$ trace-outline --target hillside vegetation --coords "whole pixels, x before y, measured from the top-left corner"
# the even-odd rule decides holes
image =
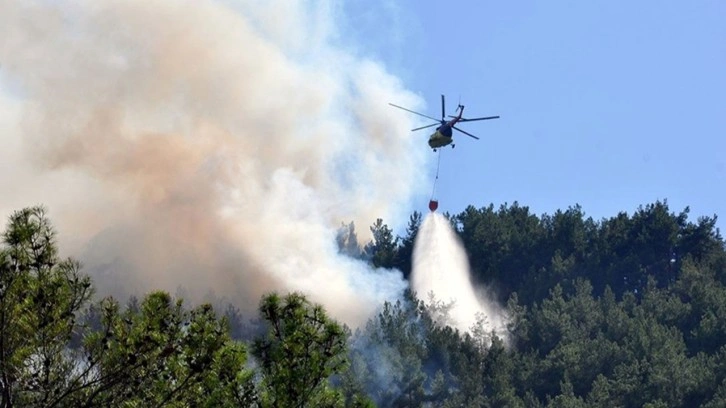
[[[22,209],[9,218],[0,249],[0,407],[191,406],[335,407],[339,406],[544,407],[726,407],[726,244],[715,227],[716,218],[688,219],[688,210],[673,214],[665,202],[658,202],[599,221],[586,218],[579,206],[540,217],[521,205],[475,208],[448,217],[461,238],[469,256],[474,282],[492,289],[511,317],[506,340],[476,327],[466,334],[436,324],[432,316],[446,314],[447,304],[424,305],[413,292],[382,306],[365,327],[352,332],[299,293],[265,295],[260,301],[257,316],[251,319],[229,304],[189,305],[165,292],[152,292],[139,299],[95,299],[92,282],[76,261],[59,257],[52,224],[41,207]],[[373,241],[359,249],[352,224],[341,229],[340,251],[368,260],[374,266],[399,268],[409,277],[414,240],[423,216],[413,213],[405,236],[397,237],[381,219],[372,224]]]

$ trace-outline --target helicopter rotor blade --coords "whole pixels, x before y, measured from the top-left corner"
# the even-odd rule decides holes
[[[438,125],[439,125],[439,123],[435,123],[433,124],[432,124],[416,128],[411,130],[411,131],[415,131],[423,129],[432,127]]]
[[[445,114],[445,98],[443,94],[441,96],[442,115],[441,117],[443,122],[446,115]]]
[[[497,119],[501,117],[499,116],[488,116],[490,117],[485,117],[466,119],[463,118],[459,121],[463,122],[476,121],[484,120]]]
[[[480,140],[479,137],[473,135],[467,132],[457,128],[453,126],[452,127],[452,128],[462,133],[475,139]]]
[[[475,121],[484,120],[497,119],[501,117],[499,116],[492,116],[488,117],[484,117],[467,119],[465,118],[460,119],[459,122],[464,122]],[[455,118],[455,116],[449,115],[449,117],[454,118]]]
[[[403,107],[390,103],[388,104],[390,105],[398,108],[418,115],[435,121],[440,122],[440,120],[423,114],[419,113]]]

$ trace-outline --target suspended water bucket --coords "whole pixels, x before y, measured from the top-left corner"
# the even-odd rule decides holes
[[[429,208],[433,213],[438,207],[438,202],[439,201],[431,199],[429,203]]]

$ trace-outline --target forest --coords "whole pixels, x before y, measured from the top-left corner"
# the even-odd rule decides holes
[[[716,216],[689,220],[689,208],[673,213],[666,202],[658,201],[599,221],[586,216],[579,205],[540,216],[517,203],[477,208],[471,205],[459,214],[446,214],[468,253],[474,283],[490,287],[509,315],[506,340],[476,327],[466,334],[436,323],[435,313],[446,313],[446,304],[425,304],[416,293],[407,292],[403,299],[383,304],[362,329],[350,330],[300,293],[269,293],[260,299],[257,316],[244,316],[234,304],[192,304],[159,290],[127,299],[97,298],[92,281],[78,261],[58,255],[57,234],[44,207],[30,207],[17,211],[7,220],[0,249],[0,407],[421,407],[726,407],[726,245],[716,226]],[[406,230],[400,237],[379,218],[370,227],[374,240],[359,247],[354,224],[342,225],[338,239],[340,251],[378,267],[397,268],[410,277],[413,246],[423,214],[412,213]]]

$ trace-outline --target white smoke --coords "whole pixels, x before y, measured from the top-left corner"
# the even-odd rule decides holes
[[[445,216],[432,212],[425,217],[415,238],[411,284],[418,297],[425,302],[430,309],[436,312],[435,319],[440,319],[439,324],[447,324],[463,332],[476,332],[485,334],[495,331],[498,336],[506,340],[505,324],[507,319],[500,307],[493,301],[489,299],[483,290],[477,292],[471,282],[469,262],[462,243]]]
[[[364,263],[339,255],[335,241],[336,228],[346,221],[365,227],[379,217],[390,221],[405,219],[410,198],[419,188],[427,147],[407,131],[416,124],[386,104],[391,101],[417,108],[421,101],[380,65],[337,46],[340,33],[335,25],[341,7],[336,3],[283,0],[227,2],[203,0],[147,0],[57,2],[0,0],[0,158],[2,162],[0,216],[33,204],[45,204],[60,234],[62,253],[80,257],[104,291],[174,290],[180,286],[199,295],[210,289],[255,308],[259,295],[270,290],[301,290],[349,324],[360,324],[382,300],[396,298],[406,285],[398,271],[371,270]],[[367,241],[366,228],[358,234]]]

